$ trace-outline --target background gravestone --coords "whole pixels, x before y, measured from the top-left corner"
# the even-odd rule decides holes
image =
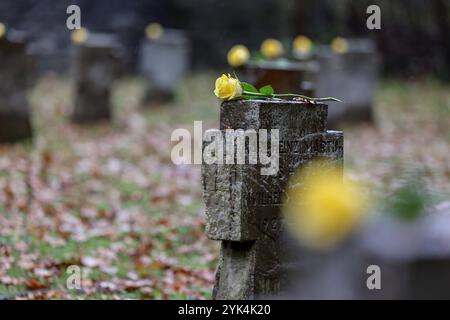
[[[251,299],[279,292],[285,287],[285,266],[288,256],[284,249],[288,247],[283,239],[283,220],[281,216],[282,201],[290,176],[298,169],[316,158],[331,159],[341,166],[343,153],[343,132],[326,131],[327,106],[320,104],[308,104],[292,101],[271,101],[253,100],[223,102],[221,106],[220,119],[220,129],[223,134],[225,129],[279,129],[279,172],[273,176],[265,176],[260,173],[261,165],[243,164],[203,164],[202,169],[203,185],[207,219],[206,233],[210,239],[217,240],[222,242],[220,259],[213,296],[217,299]]]
[[[120,57],[121,55],[121,49],[117,41],[116,37],[108,34],[94,33],[89,32],[88,39],[83,43],[74,46],[73,69],[73,75],[75,86],[75,96],[74,107],[72,115],[72,121],[78,123],[89,123],[104,120],[108,120],[112,117],[111,96],[111,91],[114,80],[118,77],[121,67]]]
[[[172,99],[176,90],[189,68],[190,61],[189,54],[189,42],[187,37],[182,30],[164,29],[160,38],[156,39],[144,39],[141,44],[139,64],[141,72],[150,83],[150,90],[148,90],[146,97],[146,101],[166,101]]]
[[[381,218],[376,221],[370,227],[362,236],[361,241],[365,253],[364,260],[364,265],[378,265],[386,279],[392,279],[392,281],[384,280],[382,290],[364,290],[361,295],[363,298],[374,299],[450,299],[450,207],[438,209],[430,210],[422,217],[413,221],[403,221],[392,218]],[[373,233],[378,229],[377,236]]]
[[[328,47],[320,47],[317,53],[317,59],[319,63],[319,71],[316,84],[316,97],[330,96],[338,98],[344,102],[337,107],[329,109],[329,126],[333,127],[342,122],[348,122],[373,121],[373,97],[378,81],[378,76],[380,61],[373,41],[366,39],[360,40],[348,40],[349,46],[349,50],[347,53],[337,54],[330,51]]]
[[[288,270],[292,280],[289,290],[275,297],[280,298],[311,299],[450,299],[450,202],[443,203],[428,211],[423,217],[412,221],[400,220],[385,214],[378,216],[347,241],[333,250],[323,251],[315,251],[306,249],[297,244],[291,245],[290,252],[296,252],[294,262]],[[368,273],[368,266],[375,266],[379,267],[381,278],[381,290],[368,290],[367,281],[372,272]]]
[[[242,67],[240,69],[242,75],[241,80],[251,83],[258,88],[271,84],[275,91],[279,93],[295,93],[310,96],[314,96],[314,83],[318,67],[315,62],[294,62],[286,60],[279,60],[275,61],[250,61]]]
[[[339,1],[321,0],[260,0],[256,6],[252,1],[230,0],[156,0],[134,1],[112,0],[19,0],[1,0],[0,5],[0,21],[30,33],[31,42],[37,54],[50,63],[52,57],[60,59],[57,53],[65,56],[70,43],[67,39],[68,30],[60,27],[65,24],[67,18],[66,9],[71,4],[79,5],[82,10],[82,25],[88,29],[117,33],[127,48],[127,58],[135,70],[134,62],[139,30],[143,30],[149,21],[158,21],[163,25],[187,31],[192,42],[192,62],[195,67],[225,67],[226,55],[230,47],[237,43],[242,43],[251,49],[257,49],[262,41],[269,36],[289,42],[298,32],[307,35],[316,42],[328,43],[336,35],[347,35],[351,37],[374,37],[382,54],[386,73],[396,75],[433,73],[449,81],[450,55],[450,47],[448,39],[450,2],[446,0],[422,1],[410,1],[406,7],[404,1],[392,2],[377,0],[343,0]],[[383,13],[382,29],[375,32],[366,28],[367,7],[374,4],[379,5]],[[52,48],[57,51],[47,57],[48,48]]]
[[[27,90],[31,84],[33,73],[33,65],[31,57],[26,52],[26,41],[23,33],[13,30],[9,30],[7,34],[0,38],[0,143],[11,143],[22,140],[32,138],[32,130],[30,108],[27,99]]]

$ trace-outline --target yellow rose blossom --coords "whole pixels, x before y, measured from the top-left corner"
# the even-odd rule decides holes
[[[312,42],[308,37],[300,35],[295,38],[293,42],[293,47],[295,51],[301,54],[305,54],[310,52],[312,48]]]
[[[266,39],[261,45],[261,46],[260,50],[263,56],[267,59],[275,59],[279,57],[283,54],[284,51],[283,46],[281,42],[275,39]]]
[[[158,23],[150,23],[145,29],[145,33],[148,39],[154,40],[158,39],[162,36],[163,32],[163,27]]]
[[[214,93],[219,99],[226,100],[231,100],[240,97],[242,94],[243,90],[239,80],[234,78],[229,75],[222,74],[222,76],[216,79],[215,84],[215,88]]]
[[[89,34],[88,30],[86,28],[82,27],[82,28],[74,30],[71,34],[71,39],[73,43],[78,44],[84,43],[87,39],[89,35]]]
[[[350,235],[361,222],[367,207],[367,199],[363,194],[361,189],[356,183],[347,181],[343,183],[342,171],[325,163],[316,163],[294,175],[290,182],[291,189],[288,190],[284,211],[288,227],[292,232],[304,245],[314,249],[328,249],[334,247]]]
[[[6,33],[6,28],[5,24],[1,23],[0,24],[0,38],[2,38]]]
[[[331,47],[334,52],[339,54],[343,54],[347,52],[348,52],[349,46],[348,48],[348,43],[345,39],[340,37],[336,37],[331,43]]]
[[[234,45],[229,51],[227,55],[227,59],[230,66],[234,67],[238,67],[243,65],[248,61],[250,57],[250,53],[248,49],[243,45]]]

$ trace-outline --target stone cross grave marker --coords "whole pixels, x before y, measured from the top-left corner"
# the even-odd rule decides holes
[[[165,29],[159,39],[144,39],[141,44],[139,59],[139,68],[141,73],[146,77],[150,84],[150,90],[148,90],[145,99],[148,102],[164,102],[172,99],[176,90],[189,68],[190,58],[189,40],[184,32],[180,30]]]
[[[30,108],[27,99],[27,90],[31,85],[33,73],[33,61],[26,51],[27,43],[22,35],[10,29],[7,34],[0,38],[0,135],[0,143],[13,143],[22,140],[32,138],[32,130]]]
[[[118,77],[121,66],[121,48],[115,36],[107,34],[95,33],[89,33],[87,41],[75,46],[72,69],[75,86],[75,96],[74,107],[72,115],[72,121],[76,123],[90,123],[105,120],[110,120],[112,116],[111,97],[111,91],[113,83]]]
[[[332,128],[343,122],[357,122],[366,121],[370,122],[374,119],[372,110],[374,93],[378,80],[378,75],[380,64],[380,60],[374,42],[365,38],[361,40],[348,40],[349,45],[349,49],[347,53],[339,54],[333,53],[327,48],[319,48],[317,55],[317,59],[319,64],[319,70],[316,85],[316,97],[329,96],[337,98],[344,102],[337,108],[332,108],[329,112],[329,127]]]
[[[282,202],[289,178],[295,171],[316,158],[326,158],[342,167],[343,147],[343,132],[326,130],[327,106],[322,104],[310,104],[292,101],[240,100],[223,102],[220,111],[220,130],[225,138],[227,129],[257,130],[264,129],[270,130],[279,129],[278,141],[268,141],[272,144],[278,142],[279,152],[278,172],[274,175],[261,175],[262,164],[217,164],[202,164],[202,177],[207,220],[206,233],[210,239],[222,242],[220,258],[213,295],[215,299],[251,299],[280,292],[284,287],[286,246],[283,240],[283,219],[281,215]],[[252,146],[245,145],[245,152],[247,156]],[[236,144],[236,140],[225,142]],[[204,148],[209,144],[204,141]],[[272,146],[266,146],[271,151]]]
[[[275,92],[282,93],[295,93],[313,97],[315,90],[314,84],[318,66],[314,61],[297,61],[279,60],[277,61],[250,61],[240,68],[242,76],[242,80],[253,84],[258,88],[270,84],[274,88]]]

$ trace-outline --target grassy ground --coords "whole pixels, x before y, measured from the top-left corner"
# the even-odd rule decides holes
[[[217,125],[218,104],[211,92],[215,75],[202,74],[190,77],[180,90],[175,102],[167,106],[142,107],[139,102],[144,93],[144,82],[136,78],[124,80],[114,90],[115,119],[112,125],[104,124],[87,127],[71,126],[66,119],[66,113],[70,108],[71,94],[69,81],[51,76],[41,79],[31,94],[36,137],[32,145],[4,146],[0,148],[0,296],[22,298],[210,298],[218,250],[218,245],[203,235],[204,221],[200,185],[200,168],[196,166],[174,166],[170,159],[170,136],[173,130],[180,127],[192,130],[194,120],[206,120],[205,128]],[[377,96],[376,111],[377,125],[345,127],[345,161],[349,172],[372,185],[380,195],[387,195],[394,190],[405,173],[412,171],[421,173],[437,199],[450,198],[450,88],[433,82],[411,83],[385,80]],[[69,275],[66,271],[70,265],[80,266],[83,272],[80,290],[69,290],[66,285]]]

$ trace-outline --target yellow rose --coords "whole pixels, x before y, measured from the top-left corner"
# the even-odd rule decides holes
[[[329,165],[323,164],[317,164],[294,175],[290,182],[292,188],[287,191],[287,200],[284,210],[288,227],[292,232],[305,245],[314,249],[329,249],[338,244],[351,234],[354,229],[359,226],[366,211],[368,199],[363,195],[362,190],[357,184],[348,181],[344,182],[342,176],[342,171]]]
[[[83,27],[82,28],[74,30],[71,35],[71,39],[73,43],[78,44],[84,43],[87,39],[89,35],[89,33],[87,29]]]
[[[6,33],[6,28],[5,24],[1,23],[0,24],[0,40]]]
[[[283,53],[284,51],[283,46],[281,42],[275,39],[266,39],[261,45],[261,46],[260,50],[263,56],[267,59],[274,59],[280,57]]]
[[[347,52],[348,52],[349,46],[348,48],[348,43],[345,39],[340,37],[336,37],[331,43],[331,47],[334,52],[339,54],[343,54]]]
[[[305,54],[310,52],[312,48],[312,42],[308,37],[304,36],[298,36],[294,39],[293,43],[293,47],[295,51],[301,54]]]
[[[148,39],[154,40],[158,39],[162,36],[163,32],[163,27],[158,23],[150,23],[145,29],[145,33]]]
[[[250,53],[248,49],[243,45],[234,45],[229,51],[227,55],[227,59],[230,66],[234,67],[238,67],[243,65],[248,61],[250,57]]]
[[[219,99],[226,100],[231,100],[237,98],[241,96],[243,91],[242,87],[238,79],[233,78],[229,75],[222,74],[222,76],[216,79],[215,84],[215,88],[214,93]]]

